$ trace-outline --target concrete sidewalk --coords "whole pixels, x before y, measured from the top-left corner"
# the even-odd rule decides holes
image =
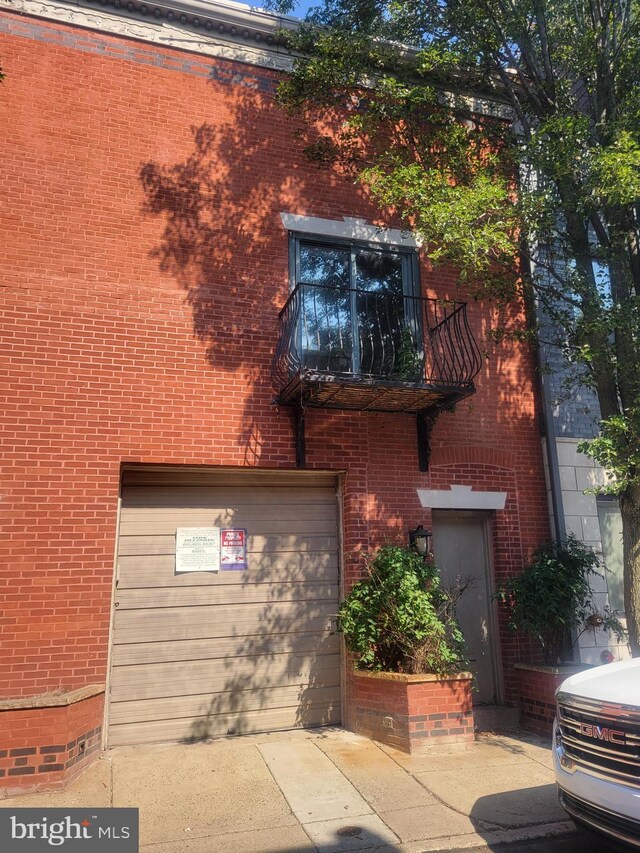
[[[573,827],[557,804],[549,745],[533,737],[484,735],[470,748],[414,758],[337,728],[312,731],[254,736],[205,744],[134,747],[110,750],[65,792],[32,794],[0,801],[0,807],[132,806],[140,809],[141,848],[148,853],[325,853],[377,849],[407,853],[471,847],[564,832]]]

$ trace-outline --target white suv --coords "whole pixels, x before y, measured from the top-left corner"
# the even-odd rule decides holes
[[[556,693],[557,713],[554,728],[554,768],[561,805],[575,821],[640,850],[640,658],[596,667],[572,676],[563,682]]]

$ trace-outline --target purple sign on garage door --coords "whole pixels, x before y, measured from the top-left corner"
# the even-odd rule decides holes
[[[245,570],[247,567],[247,530],[243,528],[236,528],[232,529],[222,529],[221,534],[220,570]]]

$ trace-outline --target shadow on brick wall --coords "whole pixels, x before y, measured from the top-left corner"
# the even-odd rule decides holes
[[[288,239],[280,218],[280,212],[311,213],[306,198],[316,200],[315,216],[325,212],[338,178],[330,172],[321,172],[306,161],[295,132],[296,124],[274,105],[275,80],[263,78],[221,81],[219,76],[212,80],[212,121],[191,128],[193,148],[181,161],[167,164],[151,161],[141,164],[139,175],[144,193],[144,214],[165,223],[159,242],[149,251],[162,272],[171,274],[185,294],[193,315],[193,333],[205,346],[206,356],[213,370],[232,376],[233,388],[227,390],[227,405],[244,398],[241,433],[238,438],[247,466],[260,463],[273,419],[290,415],[277,413],[271,403],[275,393],[270,377],[270,367],[279,332],[279,313],[289,293]],[[346,206],[354,196],[353,187],[342,186]]]

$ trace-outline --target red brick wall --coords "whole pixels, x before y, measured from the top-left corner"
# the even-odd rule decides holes
[[[436,681],[417,676],[378,676],[374,674],[349,672],[348,686],[351,697],[351,728],[355,732],[411,753],[420,753],[438,745],[457,743],[468,743],[474,741],[474,722],[472,704],[472,678]]]
[[[0,696],[24,696],[105,681],[120,465],[129,462],[201,465],[294,467],[292,415],[274,408],[268,370],[278,334],[277,314],[288,293],[288,245],[278,214],[282,211],[338,219],[345,215],[381,219],[364,195],[339,177],[308,163],[294,134],[297,125],[273,106],[273,72],[2,13],[0,17],[0,54],[6,78],[0,87],[4,131],[0,140],[0,179],[4,194],[1,278],[3,285],[3,355],[11,374],[0,395],[4,424],[1,436],[7,519],[0,544],[8,569],[0,578],[3,605]],[[344,548],[347,585],[360,574],[359,553],[426,521],[415,490],[458,483],[509,490],[507,511],[495,515],[495,569],[500,577],[520,569],[524,555],[549,535],[534,394],[534,367],[530,353],[506,343],[499,346],[478,377],[478,394],[438,420],[431,473],[418,472],[414,418],[405,415],[311,412],[307,418],[307,466],[344,471]],[[421,278],[425,294],[461,297],[453,271],[432,271],[425,262]],[[469,305],[471,323],[481,339],[494,321],[492,308],[478,301]]]
[[[0,710],[0,795],[16,790],[53,788],[65,784],[95,758],[101,746],[101,741],[104,695],[99,694],[66,706],[29,708],[10,710]]]
[[[579,671],[580,667],[572,667],[570,671],[559,672],[553,668],[525,669],[519,667],[516,671],[519,698],[520,714],[520,725],[525,729],[546,737],[551,737],[556,708],[555,699],[555,692],[562,682],[574,672]]]

